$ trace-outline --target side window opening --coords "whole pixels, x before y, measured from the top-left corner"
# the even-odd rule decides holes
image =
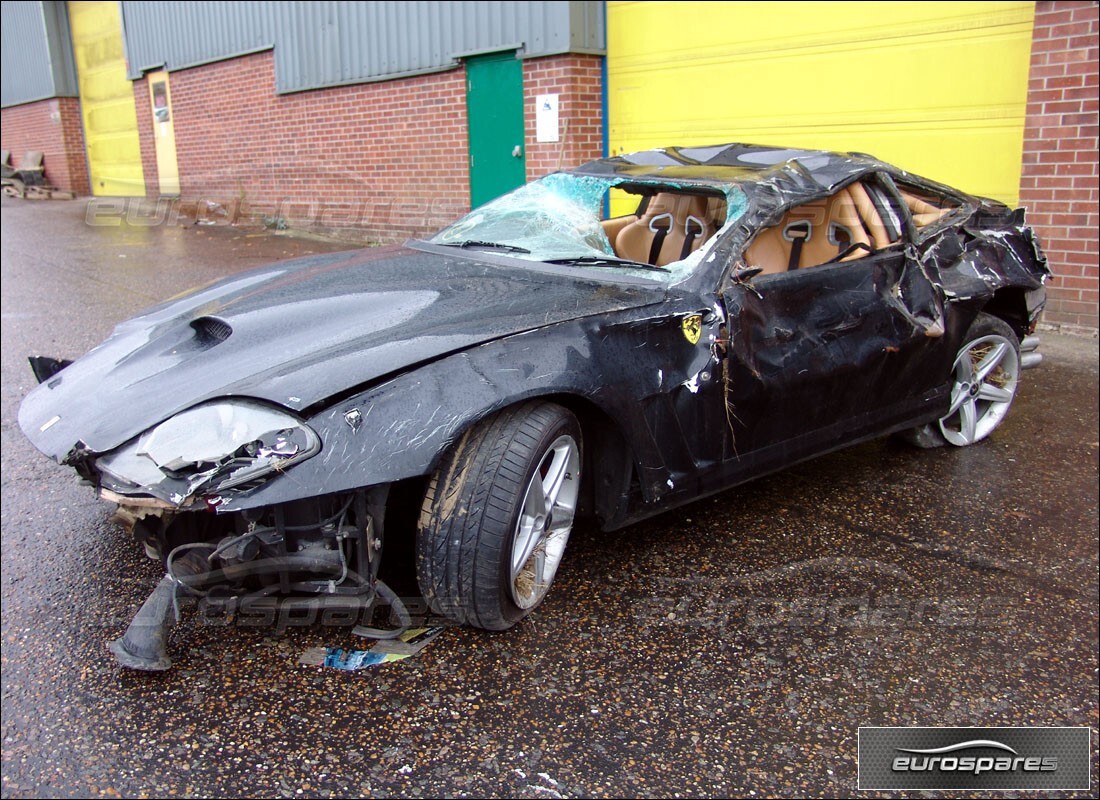
[[[915,226],[919,230],[937,221],[951,212],[961,207],[961,202],[949,196],[899,183],[898,187],[899,193],[908,207]]]
[[[902,227],[898,215],[880,195],[876,196],[877,188],[871,183],[856,182],[839,190],[832,195],[802,204],[789,210],[777,225],[760,231],[745,250],[747,266],[761,267],[764,273],[774,273],[838,262],[854,261],[900,242]]]

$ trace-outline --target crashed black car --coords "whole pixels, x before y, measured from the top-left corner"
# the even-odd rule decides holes
[[[326,600],[375,608],[389,604],[400,629],[402,602],[378,576],[384,547],[414,561],[418,585],[432,612],[485,629],[505,630],[529,613],[547,594],[578,515],[611,530],[840,447],[895,432],[922,446],[978,443],[1000,424],[1014,399],[1021,370],[1040,361],[1034,329],[1044,301],[1045,258],[1022,212],[918,177],[868,156],[736,144],[656,150],[603,159],[535,181],[468,214],[430,239],[394,247],[307,257],[244,273],[160,305],[117,327],[110,339],[74,363],[32,358],[42,383],[23,401],[18,422],[37,448],[87,479],[168,574],[112,650],[125,666],[163,670],[170,662],[163,644],[173,602],[190,595],[286,603]]]

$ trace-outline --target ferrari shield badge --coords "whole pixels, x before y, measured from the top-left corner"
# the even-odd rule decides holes
[[[697,344],[701,336],[702,324],[702,316],[697,314],[685,317],[682,321],[682,331],[685,338],[692,344]]]

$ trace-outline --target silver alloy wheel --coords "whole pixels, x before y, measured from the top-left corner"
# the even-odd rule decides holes
[[[951,445],[965,446],[983,439],[997,427],[1006,415],[1016,392],[1020,369],[1018,352],[1012,342],[997,334],[990,334],[968,342],[960,352],[954,364],[954,381],[949,412],[939,421],[940,432]]]
[[[562,434],[544,453],[528,485],[514,534],[510,565],[510,584],[512,599],[520,609],[530,609],[540,602],[550,587],[560,563],[573,524],[580,484],[580,453],[578,445],[572,436]]]

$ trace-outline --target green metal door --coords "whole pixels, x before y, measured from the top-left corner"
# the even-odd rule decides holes
[[[477,207],[525,183],[523,83],[521,64],[511,51],[469,58],[466,62],[471,207]]]

